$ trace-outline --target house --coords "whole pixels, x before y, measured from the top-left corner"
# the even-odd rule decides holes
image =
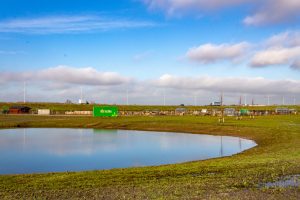
[[[9,114],[29,114],[29,112],[31,109],[30,107],[24,106],[11,106],[9,109]]]
[[[236,112],[234,108],[225,108],[224,111],[224,115],[227,116],[235,116],[235,112]]]

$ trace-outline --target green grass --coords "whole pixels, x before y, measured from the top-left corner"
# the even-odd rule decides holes
[[[94,105],[76,104],[51,103],[25,103],[27,104],[21,103],[8,103],[0,102],[0,111],[4,106],[23,105],[30,107],[34,112],[38,109],[51,109],[52,111],[64,113],[66,111],[76,111],[80,110],[85,111],[92,111]],[[170,106],[148,105],[149,106],[141,105],[118,105],[119,110],[122,111],[141,111],[152,110],[169,111],[174,110],[181,106]],[[295,106],[291,105],[287,106],[283,106],[277,105],[279,106],[250,106],[246,107],[238,106],[225,106],[221,108],[229,107],[233,107],[237,110],[244,108],[251,110],[264,110],[273,111],[278,107],[286,107],[300,111],[300,106]],[[219,109],[222,107],[202,106],[185,106],[187,109],[192,110],[200,110],[204,108],[209,109]]]
[[[281,177],[293,174],[300,174],[300,115],[280,116],[267,116],[251,119],[246,117],[238,121],[233,118],[226,118],[224,124],[219,124],[216,117],[171,116],[143,117],[129,117],[107,118],[52,116],[18,116],[0,115],[0,128],[27,127],[70,127],[147,130],[185,132],[200,134],[206,134],[238,136],[255,140],[258,146],[240,154],[229,157],[162,166],[95,171],[21,175],[0,175],[0,199],[126,199],[300,199],[300,188],[274,188],[269,189],[258,187],[262,183],[277,180]]]

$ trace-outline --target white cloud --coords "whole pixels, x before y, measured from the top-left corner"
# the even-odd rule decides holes
[[[152,27],[158,25],[153,22],[147,21],[138,21],[122,19],[112,19],[104,17],[87,15],[75,15],[73,16],[54,16],[34,18],[25,18],[15,19],[0,21],[0,32],[15,33],[40,34],[48,34],[71,33],[92,32],[101,31],[105,31],[113,29],[122,29],[133,28],[148,27]]]
[[[282,33],[281,33],[273,36],[268,39],[267,38],[266,44],[267,46],[276,47],[280,46],[291,47],[300,46],[300,32],[298,31],[287,31]]]
[[[245,55],[247,50],[248,49],[250,45],[249,44],[245,42],[240,42],[242,43],[232,44],[222,44],[218,45],[212,44],[205,44],[198,47],[194,47],[188,50],[189,51],[185,54],[188,59],[202,63],[212,63],[218,61],[225,60],[229,60],[233,61],[238,59]]]
[[[32,72],[2,72],[0,75],[2,82],[25,81],[48,81],[56,83],[74,84],[87,85],[118,85],[127,83],[132,81],[130,78],[122,76],[117,73],[113,72],[100,72],[95,69],[90,67],[84,68],[76,68],[65,66],[58,66],[56,67],[50,68],[38,71]]]
[[[143,0],[149,9],[156,9],[161,10],[165,12],[170,16],[194,13],[193,14],[197,15],[202,14],[206,12],[210,12],[223,9],[237,7],[243,5],[249,5],[253,7],[253,12],[249,14],[243,20],[244,24],[249,25],[262,25],[295,21],[299,20],[300,16],[300,0]],[[249,9],[245,9],[245,12],[249,12]]]
[[[263,67],[273,65],[280,65],[289,64],[293,60],[299,57],[300,57],[300,46],[298,47],[286,48],[282,47],[272,48],[258,52],[254,55],[251,61],[251,66],[256,67]]]
[[[300,13],[300,1],[298,0],[266,0],[266,1],[259,3],[260,7],[254,14],[249,16],[244,19],[244,23],[247,25],[261,25],[277,23],[284,22],[288,20],[295,20],[299,19]]]
[[[239,62],[243,60],[248,63],[251,67],[258,68],[272,66],[279,66],[277,65],[289,66],[294,69],[297,69],[297,63],[296,61],[300,60],[300,31],[287,31],[282,33],[277,34],[270,37],[261,42],[259,42],[255,45],[247,42],[243,42],[232,44],[225,43],[221,44],[210,44],[210,43],[191,48],[186,52],[185,57],[190,60],[198,62],[203,64],[207,64],[224,61],[230,61],[234,63]]]
[[[167,74],[162,76],[157,80],[153,83],[161,87],[171,88],[185,90],[201,90],[218,92],[222,91],[226,93],[235,93],[242,94],[240,93],[257,94],[285,94],[292,93],[296,94],[300,92],[300,80],[271,80],[260,77],[248,78],[250,77],[235,77],[223,78],[206,76],[194,77],[180,77]]]
[[[241,94],[247,94],[249,98],[255,96],[257,102],[265,102],[265,95],[273,96],[274,102],[277,95],[277,101],[279,104],[284,94],[287,98],[295,96],[300,99],[300,81],[287,79],[279,80],[272,80],[260,77],[227,77],[195,76],[188,77],[184,76],[176,76],[167,74],[153,80],[133,80],[120,75],[112,76],[97,71],[93,69],[85,68],[77,69],[65,67],[58,67],[51,69],[47,69],[35,72],[25,72],[21,73],[11,72],[0,73],[0,81],[6,80],[3,84],[0,84],[0,101],[21,101],[23,98],[23,80],[27,80],[27,99],[34,102],[41,101],[64,102],[69,99],[76,103],[80,96],[80,91],[78,85],[83,86],[83,95],[85,99],[102,103],[110,103],[126,104],[126,91],[129,90],[129,104],[163,104],[164,94],[166,95],[166,103],[177,105],[181,103],[188,104],[194,104],[194,98],[196,94],[200,104],[209,104],[212,100],[217,100],[221,91],[225,92],[226,104],[233,103],[237,103]]]
[[[57,67],[51,68],[38,72],[37,76],[42,80],[49,80],[53,81],[66,82],[74,84],[96,85],[116,85],[128,82],[130,79],[122,76],[114,72],[100,72],[95,69],[90,67],[86,68],[73,68],[65,66],[59,66]]]
[[[296,31],[289,31],[275,35],[271,37],[265,41],[262,49],[255,52],[252,58],[250,63],[252,67],[265,67],[275,65],[288,65],[292,67],[292,68],[296,68],[291,66],[294,62],[300,58],[300,32]]]
[[[224,1],[216,0],[209,0],[211,1],[205,0],[144,0],[144,3],[151,9],[160,9],[166,12],[170,15],[175,15],[179,13],[183,13],[191,11],[200,11],[204,12],[207,10],[215,10],[238,5],[249,2],[251,2],[251,0],[228,0]]]

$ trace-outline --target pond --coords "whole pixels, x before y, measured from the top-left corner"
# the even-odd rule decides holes
[[[254,141],[243,139],[237,137],[217,136],[179,133],[139,131],[113,130],[81,129],[51,128],[27,128],[25,129],[4,129],[0,130],[0,174],[22,174],[52,172],[75,171],[93,170],[145,166],[153,166],[167,164],[178,163],[233,155],[256,146]]]

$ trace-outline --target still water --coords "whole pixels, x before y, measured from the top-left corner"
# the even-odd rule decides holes
[[[226,156],[236,154],[257,145],[254,141],[233,137],[175,133],[136,131],[114,130],[81,129],[41,128],[27,128],[25,129],[6,129],[0,130],[0,174],[19,174],[49,172],[76,171],[119,168],[142,166],[149,166],[176,163]]]

